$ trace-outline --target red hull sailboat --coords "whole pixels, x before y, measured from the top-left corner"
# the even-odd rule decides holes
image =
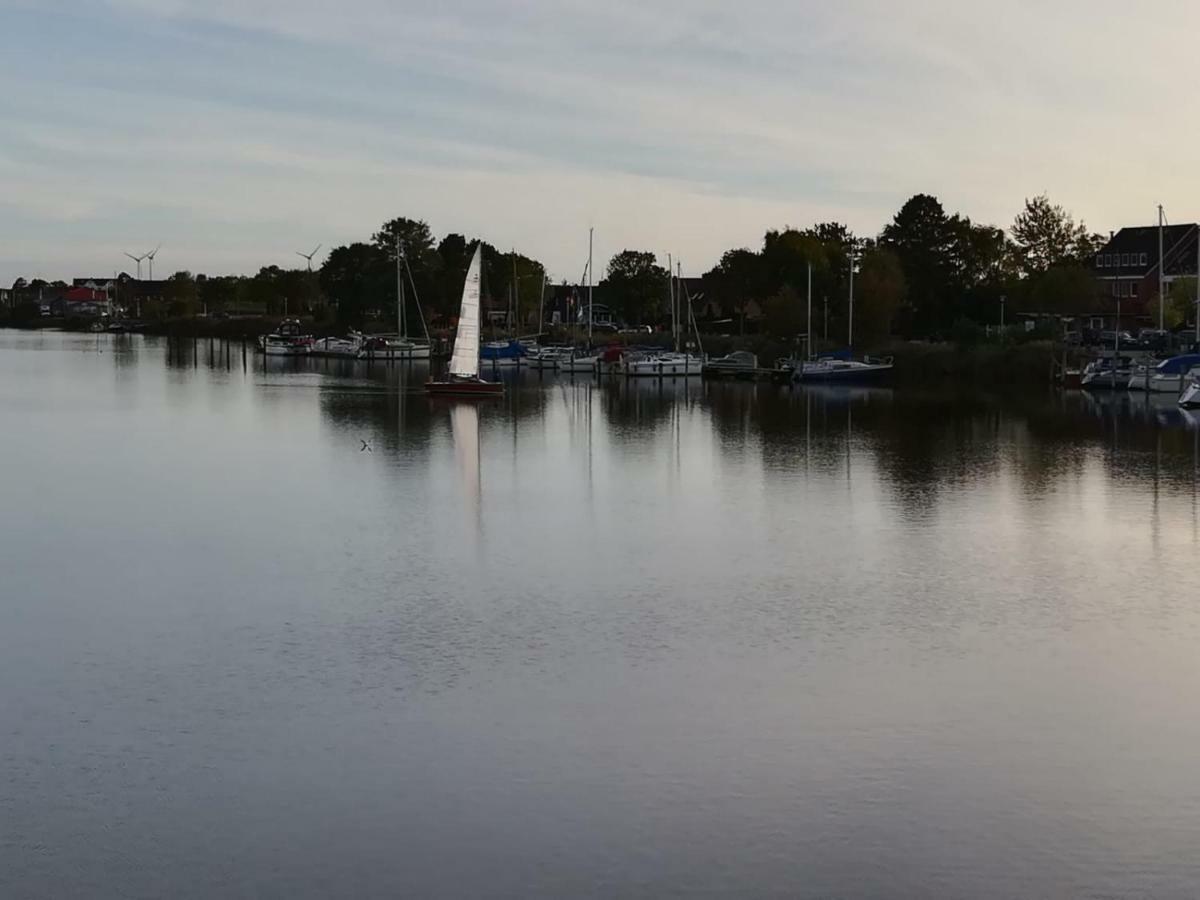
[[[440,379],[429,379],[426,383],[426,391],[432,395],[449,395],[463,397],[483,397],[503,395],[504,384],[485,381],[479,377],[480,323],[481,247],[477,246],[469,267],[464,285],[457,331],[447,376]]]

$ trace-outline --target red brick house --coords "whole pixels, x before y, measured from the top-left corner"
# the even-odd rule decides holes
[[[1097,299],[1102,307],[1093,318],[1095,327],[1105,327],[1110,324],[1115,313],[1115,300],[1120,299],[1122,321],[1128,327],[1132,320],[1147,325],[1156,325],[1158,320],[1159,282],[1159,228],[1155,226],[1127,227],[1115,233],[1096,255],[1093,264],[1093,273],[1098,285]],[[1164,226],[1162,230],[1163,278],[1168,293],[1173,282],[1179,278],[1196,276],[1198,246],[1200,231],[1195,223]]]

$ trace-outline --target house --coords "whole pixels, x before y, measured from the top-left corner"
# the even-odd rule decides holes
[[[109,310],[109,298],[106,291],[85,287],[72,287],[62,292],[60,297],[52,305],[53,312],[58,315],[79,317],[84,316],[97,316],[107,314]]]
[[[1159,242],[1160,230],[1158,226],[1125,227],[1111,236],[1109,240],[1097,253],[1093,262],[1093,274],[1098,286],[1098,308],[1087,323],[1093,328],[1103,328],[1112,325],[1115,318],[1115,302],[1121,302],[1121,321],[1127,325],[1130,318],[1148,325],[1158,321],[1159,282]],[[1194,223],[1167,225],[1162,228],[1163,281],[1168,294],[1173,282],[1181,278],[1196,276],[1200,226]]]

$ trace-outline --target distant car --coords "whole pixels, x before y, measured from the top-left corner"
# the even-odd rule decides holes
[[[615,323],[609,322],[597,322],[592,324],[592,331],[598,331],[612,333],[618,332],[618,327]]]
[[[41,317],[50,317],[52,314],[51,306],[48,304],[41,304],[39,307],[39,313]]]

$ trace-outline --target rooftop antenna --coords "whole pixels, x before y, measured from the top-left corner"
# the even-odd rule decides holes
[[[312,270],[312,260],[321,247],[322,245],[318,244],[310,253],[304,253],[296,250],[296,254],[307,260],[307,268],[310,273]]]
[[[146,258],[146,254],[142,254],[141,256],[136,256],[128,252],[124,252],[124,255],[135,261],[137,265],[137,279],[141,282],[141,261]]]
[[[145,255],[149,262],[149,280],[153,282],[153,262],[156,255],[162,245],[160,243],[153,251],[149,251]]]

